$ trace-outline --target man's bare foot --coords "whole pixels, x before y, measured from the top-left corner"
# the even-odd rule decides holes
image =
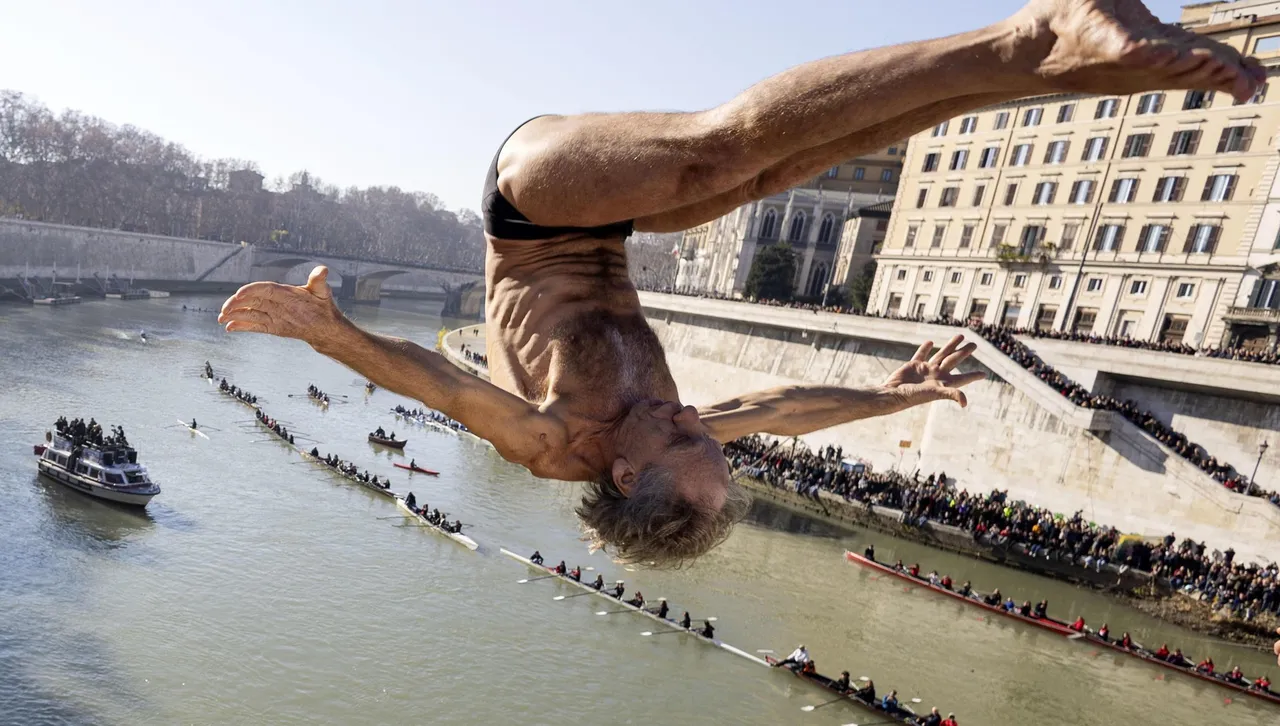
[[[1235,49],[1187,30],[1160,22],[1139,0],[1034,0],[1009,20],[1014,39],[1004,53],[1033,55],[1034,72],[1053,89],[1108,94],[1123,94],[1170,89],[1216,90],[1229,93],[1240,102],[1249,99],[1266,80],[1265,71],[1254,58],[1243,58]]]

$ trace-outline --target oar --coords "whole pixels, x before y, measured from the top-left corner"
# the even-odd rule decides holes
[[[683,633],[688,634],[693,631],[682,629],[677,630],[662,631],[656,633],[652,631],[644,631],[639,634],[645,637],[651,637],[657,635],[676,633]]]
[[[877,721],[866,724],[861,725],[856,723],[850,723],[844,724],[841,726],[881,726],[887,724],[901,723],[901,721],[895,720],[885,720],[883,721]]]
[[[543,579],[548,579],[558,577],[561,575],[555,574],[548,575],[537,577],[518,580],[516,584],[522,584]]]
[[[801,707],[800,711],[807,712],[811,712],[819,708],[845,700],[849,700],[848,696],[843,696],[815,705],[808,705]]]
[[[378,517],[375,519],[380,520],[403,519],[409,518],[409,515],[399,515],[401,516]]]
[[[595,614],[599,616],[602,616],[621,613],[634,612],[634,610],[630,609],[624,609],[626,610],[606,611],[597,611]]]
[[[589,592],[584,592],[571,595],[560,595],[553,598],[554,601],[561,601],[567,599],[584,596],[595,594],[597,594],[598,591],[593,590]]]

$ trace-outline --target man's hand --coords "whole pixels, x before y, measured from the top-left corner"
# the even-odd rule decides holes
[[[312,270],[306,285],[300,287],[270,282],[254,282],[243,287],[224,303],[218,319],[231,332],[257,332],[301,340],[318,349],[337,338],[348,326],[348,322],[334,302],[332,292],[327,282],[327,267],[319,266]]]
[[[911,359],[887,378],[883,387],[899,392],[912,406],[945,399],[954,401],[963,407],[967,405],[967,398],[960,388],[968,384],[985,378],[986,374],[982,372],[958,374],[951,372],[977,349],[973,342],[961,346],[963,335],[956,335],[943,348],[932,355],[933,344],[930,340],[922,344]]]

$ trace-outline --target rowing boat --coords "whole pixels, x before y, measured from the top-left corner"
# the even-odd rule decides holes
[[[424,416],[416,416],[406,413],[397,412],[393,409],[390,411],[397,417],[420,426],[432,428],[441,432],[456,436],[459,432],[449,427],[434,421]]]
[[[553,568],[538,564],[505,548],[500,548],[502,553],[538,571],[556,574],[558,579],[608,600],[611,604],[615,604],[656,621],[672,629],[683,631],[701,641],[727,651],[763,666],[768,666],[767,661],[715,638],[708,638],[693,630],[684,628],[676,621],[660,617],[655,613],[616,598],[605,591],[597,590],[589,585],[573,579],[565,575],[558,575]]]
[[[235,395],[228,389],[224,389],[218,388],[219,392],[233,401],[252,409],[257,409],[258,405],[249,401],[247,401]]]
[[[423,516],[414,511],[405,503],[404,499],[396,495],[395,497],[398,508],[405,512],[407,516],[411,516],[421,522],[423,526],[432,530],[456,542],[473,551],[477,549],[478,545],[472,538],[460,533],[449,532],[433,524]]]
[[[333,473],[351,482],[388,498],[397,498],[396,494],[388,488],[384,488],[363,480],[359,478],[348,474],[328,464],[321,458],[313,456],[310,452],[302,451],[302,457],[314,463],[323,466]]]
[[[288,439],[279,434],[261,418],[255,416],[256,422],[272,436],[285,445],[299,452],[305,452],[302,448],[293,443],[289,442]]]
[[[412,472],[425,474],[434,476],[438,476],[439,472],[408,464],[404,464],[396,461],[393,466],[408,470]]]
[[[895,715],[887,713],[879,704],[857,696],[853,693],[847,693],[837,687],[835,680],[817,673],[806,674],[799,671],[785,668],[799,678],[844,698],[889,720],[888,722],[897,722],[914,725],[918,724],[914,712],[908,707],[900,705],[901,713]],[[771,666],[776,666],[780,661],[772,656],[766,656],[766,662]]]
[[[1182,674],[1273,703],[1280,704],[1280,695],[1272,691],[1262,691],[1247,685],[1238,684],[1228,681],[1219,674],[1212,675],[1196,671],[1194,666],[1183,666],[1161,659],[1150,651],[1136,644],[1134,649],[1125,648],[1117,641],[1101,638],[1091,632],[1077,632],[1066,623],[1052,618],[1037,618],[1024,616],[1017,612],[1007,612],[1003,608],[991,606],[980,600],[931,584],[927,580],[896,569],[847,550],[846,560],[866,566],[908,581],[915,585],[962,601],[967,603],[1055,633],[1066,637],[1085,641],[1096,646],[1103,647]]]
[[[201,431],[197,429],[192,427],[184,421],[178,420],[177,423],[187,429],[192,433],[196,434],[200,436],[206,440],[209,440],[209,437]]]
[[[401,439],[397,440],[378,437],[370,433],[367,440],[371,443],[389,448],[402,450],[407,443],[407,439]]]

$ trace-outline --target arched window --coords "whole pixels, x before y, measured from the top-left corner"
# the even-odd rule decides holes
[[[827,280],[827,264],[821,263],[814,269],[809,285],[807,295],[813,297],[820,295],[823,287]]]
[[[797,212],[792,218],[788,232],[787,238],[789,242],[801,242],[803,239],[806,218],[804,212]]]
[[[823,218],[819,229],[818,240],[819,243],[827,243],[832,242],[834,230],[834,216],[831,214],[826,214]]]
[[[759,237],[763,239],[772,239],[776,237],[776,212],[772,209],[768,209],[765,213],[760,224]]]

